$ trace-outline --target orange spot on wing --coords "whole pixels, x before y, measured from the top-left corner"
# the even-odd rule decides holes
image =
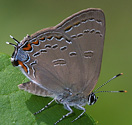
[[[27,51],[31,49],[32,48],[30,44],[31,43],[27,44],[27,46],[22,49],[26,51]]]
[[[65,31],[69,30],[72,26],[71,24],[70,26],[69,26],[64,29]]]
[[[50,39],[54,36],[48,36],[47,39]]]
[[[76,25],[80,24],[79,20],[78,22],[74,23],[74,25]]]
[[[60,39],[63,37],[61,36],[55,36],[55,38]]]
[[[40,38],[40,40],[45,40],[45,37],[41,37],[43,38]]]
[[[18,61],[18,64],[22,66],[22,68],[26,71],[24,72],[28,72],[27,69],[27,67],[22,63],[24,62]]]
[[[39,40],[34,41],[36,42],[32,42],[32,43],[37,45],[38,43],[39,45]]]

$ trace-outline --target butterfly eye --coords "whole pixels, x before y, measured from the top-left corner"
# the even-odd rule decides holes
[[[13,66],[18,66],[19,64],[17,59],[17,61],[14,60],[12,61],[11,62]]]

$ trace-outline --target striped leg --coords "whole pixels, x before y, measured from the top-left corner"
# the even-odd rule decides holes
[[[85,113],[86,109],[78,105],[74,106],[74,107],[80,110],[83,110],[83,112],[76,118],[71,122],[73,122],[80,118],[84,113]]]
[[[52,101],[48,103],[45,107],[41,109],[37,112],[34,113],[34,115],[38,114],[47,108],[55,99],[52,100]]]
[[[61,121],[66,117],[73,113],[73,111],[70,107],[69,105],[65,104],[64,103],[64,108],[68,110],[69,111],[71,111],[65,115],[63,115],[63,117],[58,120],[54,125],[55,125]]]

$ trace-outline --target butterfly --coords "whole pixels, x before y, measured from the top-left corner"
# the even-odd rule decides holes
[[[98,88],[94,92],[93,90],[97,82],[100,73],[103,51],[105,32],[105,17],[103,11],[100,9],[88,8],[90,9],[83,10],[79,12],[74,14],[63,21],[57,25],[53,27],[43,29],[35,33],[30,36],[28,35],[20,42],[12,36],[10,36],[17,44],[17,45],[7,42],[7,44],[11,44],[15,49],[12,55],[11,60],[13,66],[18,66],[25,76],[30,80],[29,82],[20,84],[19,88],[29,92],[33,94],[45,97],[50,97],[54,99],[46,106],[35,114],[39,113],[50,105],[54,100],[64,105],[64,108],[70,111],[66,114],[56,122],[54,124],[58,123],[66,117],[73,113],[72,106],[82,111],[82,113],[75,119],[72,122],[78,119],[84,114],[86,110],[83,106],[87,105],[93,105],[97,101],[98,97],[94,94],[102,91],[96,91],[107,83],[107,82]],[[118,74],[111,79],[109,81],[121,75],[122,74]],[[120,91],[114,91],[117,92],[127,92],[122,90]]]

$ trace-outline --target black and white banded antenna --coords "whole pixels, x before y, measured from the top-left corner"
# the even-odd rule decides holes
[[[107,92],[126,92],[124,93],[128,92],[125,90],[113,91],[96,91],[98,90],[104,86],[112,80],[124,74],[122,73],[116,75],[110,79],[105,83],[103,84],[99,87],[92,93],[96,94],[94,93]]]
[[[11,35],[10,34],[10,38],[12,38],[17,44],[21,43]]]
[[[16,45],[12,43],[6,42],[6,44],[9,44],[15,47],[16,47]]]
[[[20,42],[17,40],[11,35],[10,34],[10,38],[11,38],[18,44],[16,45],[12,43],[6,42],[6,44],[9,44],[15,47],[17,47],[17,46]]]

